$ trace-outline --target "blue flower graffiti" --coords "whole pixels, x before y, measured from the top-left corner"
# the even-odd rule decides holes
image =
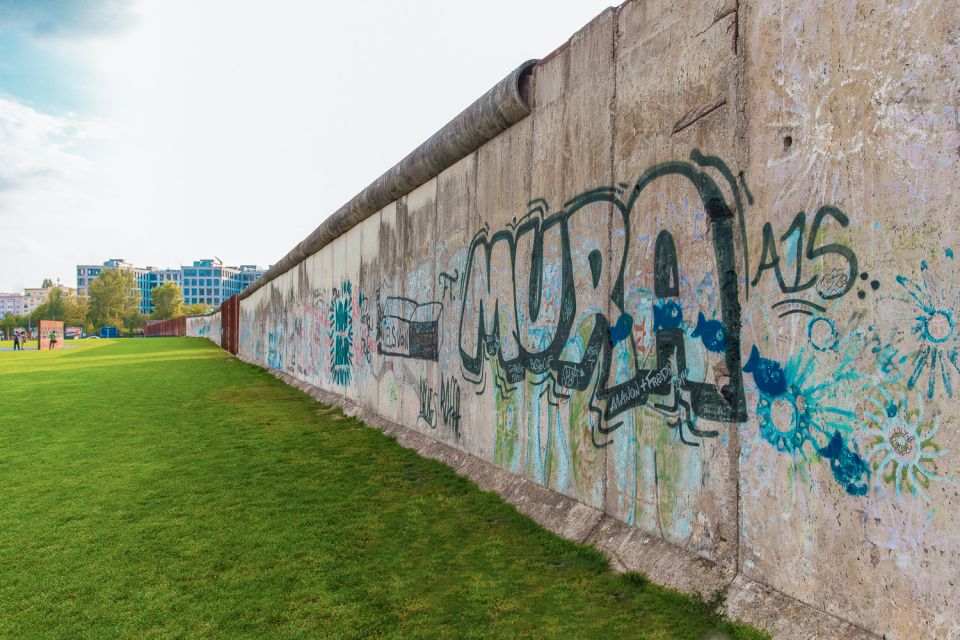
[[[352,284],[346,280],[339,289],[334,288],[328,311],[328,317],[331,357],[331,372],[334,383],[341,386],[350,384],[351,376],[353,333],[353,317]]]
[[[790,455],[796,460],[808,461],[808,454],[815,454],[829,460],[834,478],[850,495],[866,495],[870,473],[868,466],[849,437],[855,429],[857,414],[840,406],[841,385],[859,378],[852,366],[850,358],[843,358],[839,367],[825,381],[817,381],[814,376],[818,361],[812,356],[805,356],[804,351],[789,357],[785,365],[762,356],[755,345],[743,370],[751,374],[758,391],[757,415],[761,437],[779,451]]]
[[[948,397],[954,397],[954,375],[960,374],[960,336],[957,331],[958,307],[960,300],[960,284],[952,250],[945,249],[946,260],[940,269],[931,269],[926,261],[921,261],[919,281],[900,275],[896,279],[907,296],[894,298],[905,307],[905,314],[901,319],[911,322],[910,331],[916,343],[910,359],[913,368],[906,386],[911,390],[925,381],[926,396],[932,399],[940,383]]]
[[[873,467],[887,484],[893,484],[897,495],[901,495],[904,488],[929,503],[930,499],[925,490],[929,488],[931,480],[949,482],[929,468],[931,461],[948,452],[933,441],[940,425],[940,415],[928,422],[924,417],[922,393],[917,392],[915,407],[909,407],[907,394],[903,393],[896,397],[884,388],[879,388],[877,394],[869,398],[868,407],[864,413],[865,423],[864,433],[872,440],[867,456],[871,459]]]

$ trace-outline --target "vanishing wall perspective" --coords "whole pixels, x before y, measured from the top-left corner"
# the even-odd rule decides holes
[[[531,115],[239,302],[239,357],[290,374],[575,499],[827,612],[892,638],[960,638],[960,417],[960,237],[957,232],[960,137],[960,9],[945,0],[775,3],[719,0],[705,3],[633,2],[603,13],[532,71]],[[220,336],[219,317],[188,319],[188,335]]]

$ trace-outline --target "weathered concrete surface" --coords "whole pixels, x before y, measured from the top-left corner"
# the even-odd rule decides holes
[[[219,345],[221,342],[222,333],[220,321],[220,313],[218,312],[205,316],[188,316],[185,318],[186,326],[186,335],[196,337],[205,337]]]
[[[647,0],[605,11],[534,68],[529,79],[530,114],[429,180],[424,181],[240,301],[239,356],[350,401],[391,424],[398,439],[447,461],[554,529],[603,548],[618,566],[639,568],[665,584],[702,591],[730,583],[730,611],[789,637],[858,637],[860,627],[892,639],[960,638],[960,415],[960,262],[956,260],[960,133],[960,4],[946,0],[858,1]],[[778,619],[779,611],[794,611],[811,621]]]
[[[743,424],[740,468],[741,572],[833,614],[894,638],[959,638],[960,632],[960,496],[958,489],[960,433],[956,286],[960,278],[953,252],[958,249],[958,174],[960,86],[960,3],[924,0],[821,3],[807,0],[784,3],[744,3],[744,81],[749,155],[743,167],[755,200],[746,219],[751,265],[762,259],[766,223],[784,264],[792,246],[807,245],[789,267],[782,264],[783,286],[772,269],[751,273],[750,305],[744,313],[743,345],[758,344],[763,356],[792,365],[800,397],[848,415],[835,414],[869,466],[863,496],[833,489],[837,459],[810,463],[769,446],[754,422]],[[857,263],[848,292],[825,300],[819,293],[825,273],[849,274],[852,257]],[[780,317],[772,306],[795,297],[819,303],[826,311]],[[818,295],[789,293],[790,284],[812,279]],[[848,257],[831,251],[811,260],[810,248],[848,247]],[[806,233],[795,226],[801,212],[806,212]],[[826,214],[817,232],[813,224],[821,211]],[[928,332],[942,318],[944,327]]]

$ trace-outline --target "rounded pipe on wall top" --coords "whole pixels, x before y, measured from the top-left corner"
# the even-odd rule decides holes
[[[437,176],[445,170],[530,114],[527,83],[537,60],[529,60],[522,64],[413,151],[330,216],[305,239],[298,244],[260,278],[239,295],[240,299],[246,298],[259,288],[292,268],[373,214]]]

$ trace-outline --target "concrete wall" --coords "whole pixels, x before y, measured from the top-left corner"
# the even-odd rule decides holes
[[[239,356],[356,402],[366,409],[543,485],[759,583],[889,638],[960,638],[960,500],[958,496],[960,367],[958,195],[960,11],[950,0],[793,2],[646,0],[606,11],[534,68],[531,115],[411,193],[397,200],[241,302]]]
[[[221,344],[222,333],[221,320],[221,312],[218,311],[212,314],[203,316],[186,316],[186,335],[190,337],[202,337],[210,340],[219,345]]]

